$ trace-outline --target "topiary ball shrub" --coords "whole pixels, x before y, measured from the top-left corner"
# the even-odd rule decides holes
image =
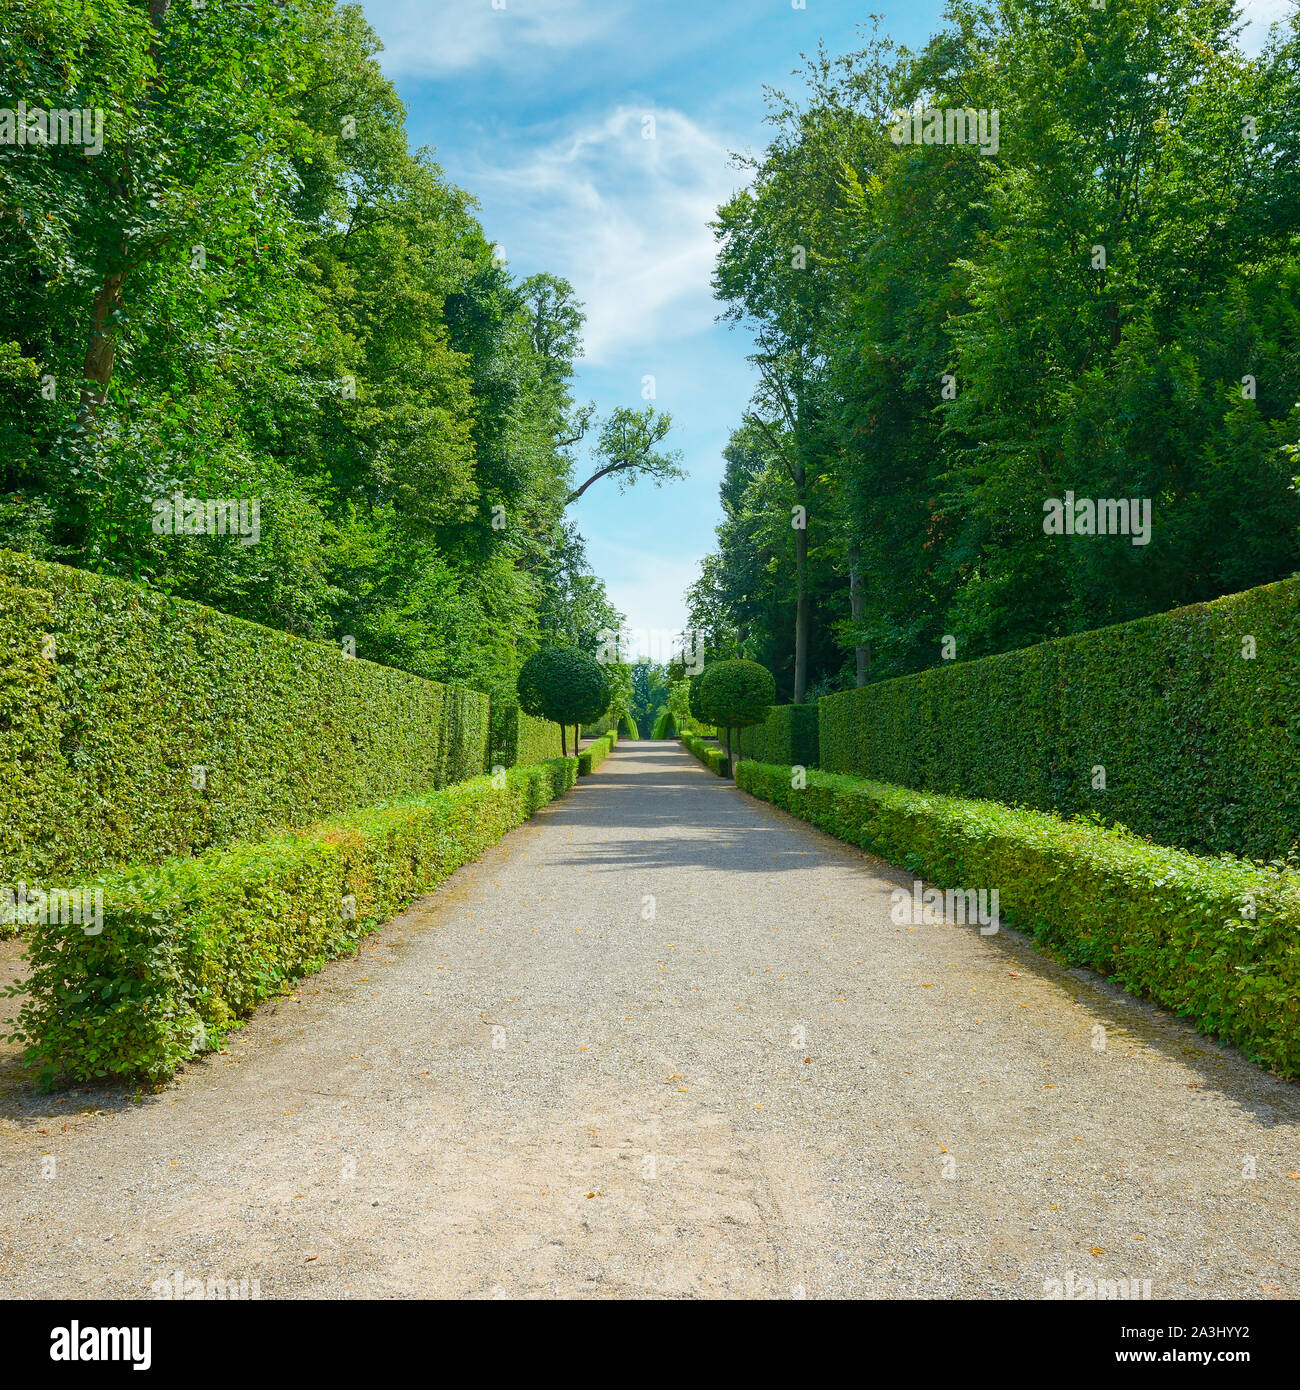
[[[728,762],[731,760],[731,730],[764,722],[775,698],[775,684],[771,673],[759,663],[743,660],[724,660],[711,663],[700,676],[697,689],[692,688],[692,703],[698,700],[702,721],[727,730]]]
[[[605,713],[611,697],[610,683],[600,663],[592,656],[575,648],[553,647],[540,650],[525,661],[517,679],[517,690],[524,713],[558,722],[564,730],[567,726],[593,722]]]

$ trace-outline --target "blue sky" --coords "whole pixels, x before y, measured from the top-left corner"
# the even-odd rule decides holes
[[[642,404],[643,378],[655,377],[656,404],[674,415],[673,439],[691,476],[658,490],[639,485],[620,496],[609,483],[595,485],[572,510],[588,541],[590,559],[631,628],[676,631],[685,624],[684,590],[713,544],[722,451],[753,387],[746,336],[716,322],[709,286],[715,245],[706,223],[743,179],[727,158],[732,150],[761,150],[765,142],[763,86],[798,87],[791,73],[822,38],[833,53],[849,51],[867,14],[878,10],[896,41],[915,46],[940,23],[943,0],[806,0],[804,9],[787,0],[494,0],[427,0],[362,0],[367,18],[386,46],[381,62],[407,104],[411,143],[433,145],[442,168],[479,200],[482,222],[519,277],[545,269],[571,280],[586,306],[589,322],[575,391],[602,407]],[[1261,23],[1283,16],[1291,0],[1250,0],[1242,8]],[[655,139],[642,138],[645,118],[653,116]]]

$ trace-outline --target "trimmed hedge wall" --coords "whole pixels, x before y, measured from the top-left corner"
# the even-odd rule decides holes
[[[480,693],[440,685],[372,663],[128,583],[0,550],[0,781],[6,809],[0,825],[0,883],[85,877],[109,868],[192,854],[400,796],[425,792],[483,773],[487,751],[488,699]]]
[[[516,702],[494,702],[491,711],[491,749],[487,766],[515,767],[545,762],[562,756],[561,729],[557,723],[525,714]]]
[[[577,762],[578,776],[589,775],[601,763],[617,742],[617,732],[604,734],[578,753]]]
[[[367,933],[475,857],[575,782],[576,759],[568,758],[467,781],[450,788],[345,815],[257,844],[248,844],[104,877],[104,930],[91,937],[75,926],[40,925],[31,929],[29,998],[19,1020],[32,1059],[43,1064],[48,1079],[167,1078],[185,1058],[220,1045],[225,1033],[262,1001],[330,959],[351,952]]]
[[[1071,814],[1090,811],[1162,842],[1205,852],[1229,852],[1265,859],[1286,854],[1300,838],[1300,580],[1289,580],[1181,610],[826,697],[820,703],[820,765],[825,771],[871,777],[895,784]],[[1092,790],[1093,768],[1105,768],[1106,790]]]
[[[792,789],[789,768],[742,761],[737,770],[737,786],[943,888],[997,888],[1003,918],[1061,952],[1072,962],[1112,976],[1126,988],[1193,1018],[1197,1025],[1286,1076],[1300,1075],[1300,876],[1231,858],[1202,858],[1089,823],[989,803],[921,793],[855,778],[809,771],[805,789]]]
[[[816,705],[796,705],[772,706],[765,724],[747,726],[739,730],[739,759],[751,759],[765,763],[815,767],[819,758],[818,735],[818,710]]]
[[[691,733],[683,733],[680,738],[683,745],[712,771],[720,776],[728,776],[730,771],[726,751]]]

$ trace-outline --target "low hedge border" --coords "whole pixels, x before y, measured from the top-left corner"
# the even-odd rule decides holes
[[[43,1064],[44,1080],[166,1079],[190,1056],[220,1046],[224,1035],[266,998],[356,947],[362,938],[574,784],[577,759],[562,758],[462,782],[450,788],[372,807],[269,840],[107,875],[97,881],[105,900],[102,932],[87,936],[79,926],[36,925],[28,946],[31,969],[15,1041],[27,1042],[29,1060]]]
[[[606,757],[617,741],[617,736],[607,733],[579,752],[577,760],[578,776],[589,775]]]
[[[680,739],[687,749],[717,775],[726,777],[729,773],[728,760],[725,751],[693,734],[683,732]]]
[[[804,789],[793,788],[790,768],[744,761],[737,766],[737,786],[943,888],[997,888],[1004,920],[1059,951],[1071,962],[1113,977],[1123,987],[1190,1017],[1201,1030],[1226,1041],[1285,1077],[1300,1076],[1300,876],[1227,856],[1204,858],[1085,821],[1066,821],[1050,813],[1013,809],[994,802],[964,800],[845,776],[809,771]]]

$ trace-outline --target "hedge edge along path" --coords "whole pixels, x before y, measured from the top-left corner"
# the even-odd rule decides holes
[[[1125,988],[1192,1018],[1198,1028],[1234,1045],[1285,1077],[1300,1076],[1300,876],[1231,858],[1202,858],[1086,822],[1067,822],[1049,814],[913,791],[854,778],[809,771],[804,790],[791,788],[790,768],[740,762],[735,780],[742,789],[943,888],[997,888],[1004,919],[1063,954],[1070,962],[1112,977]]]
[[[18,1022],[30,1059],[43,1065],[44,1080],[167,1079],[186,1058],[219,1046],[225,1034],[264,1000],[336,957],[353,952],[362,938],[574,784],[577,759],[565,758],[470,780],[447,789],[326,820],[308,829],[151,868],[135,868],[100,879],[105,902],[102,933],[88,936],[77,926],[39,925],[32,929],[27,1001]]]
[[[1183,609],[824,697],[820,702],[820,768],[908,787],[1070,814],[1091,810],[1140,834],[1202,853],[1229,852],[1263,860],[1286,855],[1300,836],[1300,580],[1288,580]],[[1094,789],[1097,768],[1105,768],[1105,789]]]
[[[617,740],[617,734],[606,733],[579,752],[577,760],[578,776],[586,776],[595,770],[614,747]]]
[[[110,869],[193,854],[404,796],[422,794],[486,771],[489,699],[478,692],[448,687],[379,665],[129,583],[0,551],[0,781],[6,809],[0,821],[0,886],[20,880],[65,886]]]
[[[685,747],[711,771],[724,778],[729,773],[726,751],[693,734],[684,732],[681,735],[681,741]]]

